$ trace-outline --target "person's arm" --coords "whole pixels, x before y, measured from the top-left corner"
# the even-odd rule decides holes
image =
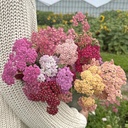
[[[85,128],[87,121],[85,117],[74,108],[74,109],[70,108],[68,105],[63,102],[60,103],[59,107],[59,111],[56,115],[52,116],[46,112],[46,103],[30,101],[27,98],[24,94],[22,90],[22,82],[18,81],[16,81],[16,82],[13,86],[9,87],[3,82],[1,78],[0,79],[0,91],[2,95],[7,102],[8,104],[16,114],[23,122],[31,128]],[[9,54],[12,48],[13,44],[15,40],[23,37],[27,37],[29,38],[32,32],[36,30],[37,26],[36,21],[36,10],[34,0],[3,0],[0,4],[0,19],[1,23],[0,38],[0,75],[2,74],[4,65],[6,62]]]

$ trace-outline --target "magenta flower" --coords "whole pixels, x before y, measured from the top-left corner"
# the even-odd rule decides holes
[[[26,58],[25,56],[26,63],[32,64],[36,61],[37,55],[36,51],[34,50],[36,49],[30,48],[29,48],[26,53]]]
[[[17,72],[17,69],[15,65],[14,67],[14,63],[10,60],[5,64],[4,69],[2,76],[2,80],[6,82],[4,83],[8,83],[6,84],[10,85],[14,84],[14,78]]]
[[[60,68],[57,74],[56,81],[63,91],[67,91],[71,88],[73,84],[72,85],[73,79],[73,74],[68,67],[65,67],[61,69]]]
[[[14,42],[13,51],[17,52],[18,50],[19,52],[19,48],[24,47],[28,48],[27,49],[31,47],[32,47],[32,45],[30,41],[29,41],[25,38],[17,40],[16,40],[15,44]]]
[[[40,83],[36,82],[38,83],[36,83],[33,85],[31,85],[27,83],[26,82],[23,88],[22,88],[24,93],[27,97],[29,100],[36,101],[40,101],[42,99],[42,95],[41,91],[42,91],[40,87]]]
[[[23,79],[27,84],[34,85],[36,82],[37,84],[38,75],[40,75],[40,68],[36,65],[33,66],[31,65],[28,67],[26,67],[23,73],[24,76]]]

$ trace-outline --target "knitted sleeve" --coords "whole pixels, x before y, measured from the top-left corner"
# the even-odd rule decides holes
[[[0,79],[0,92],[9,106],[24,123],[31,128],[85,128],[87,121],[85,117],[81,114],[74,108],[70,108],[68,105],[63,102],[60,103],[59,107],[59,111],[55,116],[51,115],[46,112],[46,103],[29,101],[26,97],[22,91],[22,84],[20,81],[16,81],[16,82],[13,86],[9,87],[2,81],[1,76]],[[11,50],[13,44],[15,40],[21,38],[26,37],[29,39],[30,36],[33,31],[36,31],[37,26],[36,21],[36,11],[35,4],[34,0],[0,0],[0,75],[2,74],[4,65],[6,62],[9,54]],[[16,127],[19,128],[21,127]]]

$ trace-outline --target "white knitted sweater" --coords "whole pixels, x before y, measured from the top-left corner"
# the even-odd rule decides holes
[[[50,115],[46,112],[46,104],[41,102],[37,102],[29,101],[26,97],[22,91],[22,83],[18,80],[15,85],[9,87],[2,81],[1,77],[0,78],[0,128],[26,128],[27,126],[31,128],[85,128],[87,121],[85,117],[81,114],[74,108],[72,108],[68,107],[65,103],[61,102],[59,106],[59,112],[55,115],[54,116]],[[8,56],[11,51],[12,46],[15,40],[20,38],[25,37],[29,38],[32,32],[36,30],[37,26],[36,21],[36,14],[35,1],[33,0],[0,0],[0,76],[2,76],[1,75],[3,71],[3,67],[7,60]]]

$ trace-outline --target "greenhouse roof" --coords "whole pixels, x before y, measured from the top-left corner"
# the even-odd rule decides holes
[[[111,1],[112,0],[83,0],[86,2],[96,7],[99,7]],[[47,5],[48,6],[49,6],[57,2],[62,1],[60,0],[38,0],[40,1]]]
[[[61,0],[38,0],[49,6]]]
[[[99,7],[111,1],[112,0],[83,0],[85,1],[92,5],[96,7]]]

